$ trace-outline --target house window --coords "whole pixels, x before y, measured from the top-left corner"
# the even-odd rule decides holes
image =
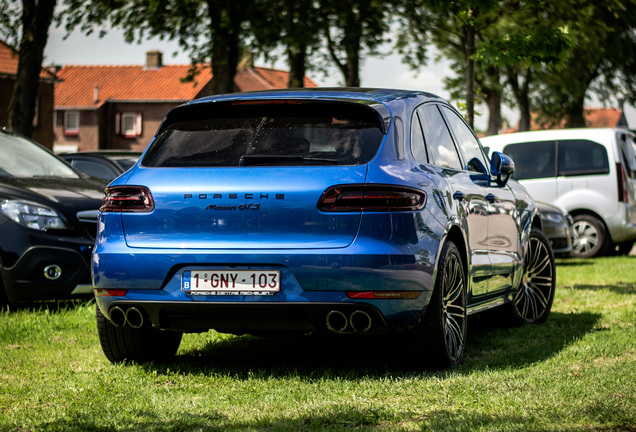
[[[116,119],[115,130],[116,134],[122,135],[130,138],[140,136],[142,133],[142,117],[141,113],[123,112],[125,113],[116,113]]]
[[[80,117],[78,111],[65,111],[64,118],[64,135],[78,135],[79,131],[79,123]]]

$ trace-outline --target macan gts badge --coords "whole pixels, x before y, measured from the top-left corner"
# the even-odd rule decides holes
[[[246,203],[238,204],[220,204],[213,202],[205,207],[206,210],[218,210],[222,211],[243,210],[260,210],[261,206],[261,203],[254,203],[253,200],[269,200],[270,194],[266,193],[258,193],[260,194],[249,193],[239,194],[234,193],[225,195],[228,200],[244,200]],[[206,200],[210,199],[215,200],[221,200],[224,198],[223,194],[218,193],[208,194],[203,193],[195,196],[192,194],[184,194],[184,200],[193,199]],[[284,194],[280,193],[273,194],[275,200],[284,200]]]
[[[495,152],[489,161],[478,139],[453,107],[437,96],[422,92],[378,89],[306,89],[221,95],[194,101],[170,111],[137,165],[110,184],[99,213],[98,234],[92,257],[92,274],[97,303],[96,318],[100,343],[109,361],[147,361],[176,355],[183,333],[213,330],[237,334],[342,334],[389,335],[399,348],[394,357],[399,366],[438,369],[460,365],[465,352],[468,315],[493,308],[510,324],[537,323],[547,320],[553,300],[556,277],[553,252],[541,229],[541,219],[532,198],[511,176],[515,165],[506,155]],[[369,344],[388,340],[369,338]]]

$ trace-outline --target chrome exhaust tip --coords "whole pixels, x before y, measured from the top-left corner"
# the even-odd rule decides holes
[[[139,309],[132,307],[127,310],[125,315],[126,317],[126,321],[130,327],[137,329],[142,327],[144,320],[143,315]]]
[[[364,333],[370,330],[372,325],[372,320],[369,314],[361,310],[355,310],[351,315],[349,319],[351,327],[358,333]]]
[[[111,308],[109,312],[110,321],[112,322],[115,327],[124,327],[127,321],[126,314],[123,309],[118,306],[114,306],[116,307]]]
[[[341,333],[345,331],[348,325],[348,320],[344,313],[336,310],[331,310],[326,316],[326,325],[329,330],[337,333]]]

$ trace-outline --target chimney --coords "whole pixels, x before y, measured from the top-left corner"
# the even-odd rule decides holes
[[[94,104],[97,104],[99,101],[99,87],[100,86],[96,85],[94,87]]]
[[[162,58],[162,52],[157,50],[151,50],[146,52],[146,64],[145,69],[159,69],[163,67]]]

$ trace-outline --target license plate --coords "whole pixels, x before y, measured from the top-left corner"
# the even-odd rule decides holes
[[[182,272],[182,290],[187,293],[195,295],[272,295],[280,290],[280,270],[198,270],[196,271],[188,270]]]

